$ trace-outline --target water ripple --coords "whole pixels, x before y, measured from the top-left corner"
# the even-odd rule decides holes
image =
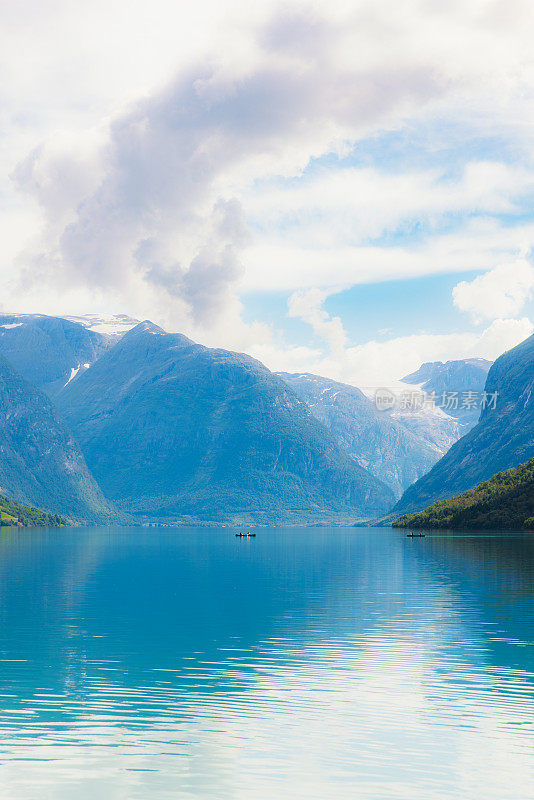
[[[424,548],[408,548],[399,535],[388,531],[264,532],[243,557],[225,532],[202,533],[202,539],[167,531],[145,535],[87,529],[77,537],[45,534],[0,543],[0,797],[8,800],[60,799],[209,798],[215,800],[270,800],[274,797],[381,800],[532,800],[534,796],[534,573],[531,543],[521,537],[427,537]]]

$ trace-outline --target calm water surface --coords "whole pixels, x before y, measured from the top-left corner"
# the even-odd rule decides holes
[[[5,531],[0,536],[0,798],[12,800],[114,800],[180,798],[239,800],[302,798],[309,800],[441,800],[523,800],[534,796],[534,537],[435,533],[416,541],[388,529],[264,529],[252,540],[237,540],[231,531],[199,529],[99,529],[27,532]]]

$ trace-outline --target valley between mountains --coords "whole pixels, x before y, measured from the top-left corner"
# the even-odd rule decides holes
[[[443,409],[428,402],[413,406],[401,403],[384,412],[371,397],[358,388],[315,375],[275,373],[248,355],[204,347],[181,335],[169,333],[149,321],[139,322],[124,316],[105,319],[90,317],[55,318],[42,315],[1,315],[0,322],[0,492],[6,498],[63,518],[72,524],[137,522],[141,524],[352,524],[359,520],[411,513],[463,491],[534,456],[534,336],[492,363],[479,359],[430,363],[402,380],[406,395],[415,391],[423,398],[498,393],[500,400],[494,408],[459,403]]]

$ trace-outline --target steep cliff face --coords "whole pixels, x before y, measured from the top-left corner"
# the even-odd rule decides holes
[[[0,490],[19,502],[28,503],[79,522],[105,521],[114,518],[114,514],[89,472],[78,446],[61,422],[47,397],[18,374],[4,358],[0,355]]]
[[[129,332],[88,371],[61,391],[56,401],[82,448],[90,468],[108,496],[132,513],[150,516],[230,521],[280,519],[291,521],[326,518],[329,514],[367,514],[386,509],[393,501],[392,491],[346,455],[323,424],[313,417],[308,408],[283,381],[258,362],[244,355],[202,347],[179,335],[168,334],[146,321]]]
[[[432,470],[406,491],[394,510],[399,513],[422,510],[437,500],[445,499],[471,488],[499,472],[515,467],[534,456],[534,335],[499,358],[490,369],[485,386],[486,402],[477,425],[457,442]]]

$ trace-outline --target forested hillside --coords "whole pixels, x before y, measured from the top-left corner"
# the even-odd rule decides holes
[[[534,528],[534,458],[520,466],[500,473],[463,494],[442,502],[435,503],[420,513],[403,515],[393,523],[393,527],[436,528],[456,529],[460,528],[475,529],[503,528],[507,529]]]
[[[67,523],[60,515],[50,514],[31,506],[21,504],[0,493],[0,527],[4,526],[43,527],[58,527]]]

